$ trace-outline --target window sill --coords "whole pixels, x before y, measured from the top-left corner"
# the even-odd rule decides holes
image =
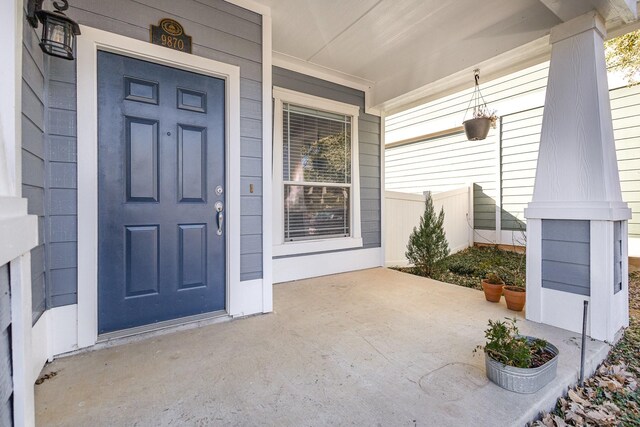
[[[361,248],[363,244],[362,238],[346,237],[348,238],[339,238],[329,239],[298,242],[288,242],[276,245],[273,248],[273,256],[281,256],[302,254],[318,252],[336,251],[339,250]]]

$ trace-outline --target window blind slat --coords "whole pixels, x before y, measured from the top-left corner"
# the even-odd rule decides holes
[[[350,225],[351,159],[351,117],[289,104],[285,104],[283,117],[283,149],[285,204],[285,240],[290,241],[334,237],[348,237],[351,233]]]
[[[290,241],[314,238],[341,237],[348,237],[350,233],[350,187],[327,187],[296,185],[285,185],[285,240]]]

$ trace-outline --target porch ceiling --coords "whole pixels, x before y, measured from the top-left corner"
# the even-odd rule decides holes
[[[257,0],[272,9],[274,62],[291,61],[336,72],[372,88],[368,105],[389,110],[400,109],[403,104],[418,100],[456,84],[471,84],[470,72],[475,66],[482,65],[484,77],[494,77],[543,59],[549,51],[546,37],[553,26],[596,8],[614,28],[634,19],[635,0],[490,0],[486,1],[466,0],[445,1],[434,0]],[[451,79],[452,75],[464,76],[464,80]],[[507,53],[510,58],[499,58]]]

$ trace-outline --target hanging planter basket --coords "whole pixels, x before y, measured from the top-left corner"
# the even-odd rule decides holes
[[[468,141],[474,141],[485,140],[491,127],[495,128],[497,117],[494,111],[489,109],[481,93],[479,85],[479,68],[474,71],[475,86],[473,94],[465,113],[463,120],[463,124]],[[472,118],[466,120],[466,116],[470,109],[472,112]]]
[[[484,140],[487,136],[491,126],[491,119],[484,117],[480,117],[478,118],[468,119],[463,122],[464,129],[468,140],[473,141]]]

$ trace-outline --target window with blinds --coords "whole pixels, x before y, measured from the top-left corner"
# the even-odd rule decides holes
[[[284,241],[310,240],[319,238],[346,237],[351,236],[351,116],[326,112],[285,103],[283,107],[283,172],[284,194]]]

